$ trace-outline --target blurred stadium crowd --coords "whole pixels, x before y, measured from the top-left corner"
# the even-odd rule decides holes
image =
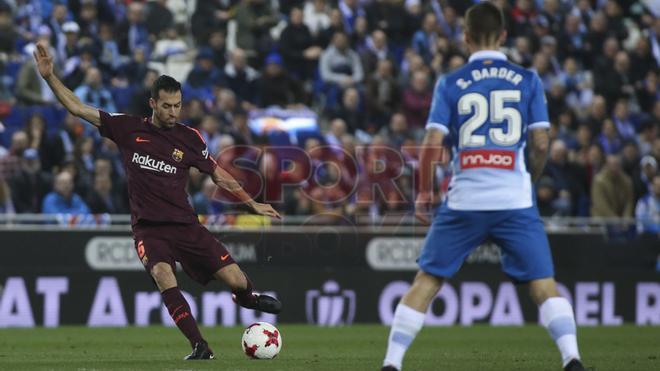
[[[183,122],[201,130],[213,154],[260,199],[273,203],[286,214],[336,213],[345,217],[360,213],[408,212],[412,209],[416,174],[416,158],[436,78],[466,63],[468,52],[463,41],[462,15],[472,0],[161,0],[144,2],[124,0],[0,0],[0,196],[1,213],[128,213],[125,184],[118,151],[111,142],[101,139],[94,129],[63,111],[35,68],[31,55],[36,40],[49,43],[61,79],[86,103],[110,111],[149,116],[149,85],[163,72],[182,81],[184,96]],[[505,50],[511,60],[538,72],[545,86],[552,124],[550,157],[545,173],[536,186],[539,207],[543,216],[639,217],[645,231],[660,233],[660,75],[660,12],[658,2],[641,0],[496,0],[505,11],[509,30]],[[252,130],[250,124],[252,112],[275,105],[291,114],[313,111],[317,133],[279,142],[293,147],[269,149],[273,136]],[[231,208],[229,196],[218,194],[209,178],[194,172],[189,187],[192,205],[199,214],[217,215]],[[447,164],[437,173],[440,192],[445,189],[452,169]]]

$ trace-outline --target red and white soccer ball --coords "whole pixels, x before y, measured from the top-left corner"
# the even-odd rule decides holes
[[[242,336],[242,347],[245,354],[249,357],[256,359],[274,359],[279,353],[282,346],[282,338],[278,329],[270,323],[264,322],[258,322],[247,327]]]

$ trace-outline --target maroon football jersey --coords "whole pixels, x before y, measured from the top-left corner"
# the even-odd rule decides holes
[[[122,114],[109,114],[99,110],[101,125],[99,129],[101,135],[114,141],[119,148],[127,177],[129,200],[133,225],[142,220],[156,222],[191,223],[197,222],[197,217],[189,203],[186,188],[189,177],[189,168],[194,167],[207,174],[212,174],[217,164],[209,154],[206,144],[197,130],[179,123],[170,129],[160,129],[153,125],[150,118],[143,118]]]

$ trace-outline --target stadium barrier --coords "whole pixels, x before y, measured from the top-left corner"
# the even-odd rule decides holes
[[[285,309],[278,317],[257,313],[237,307],[232,301],[229,292],[218,282],[201,287],[180,273],[179,281],[199,322],[204,325],[245,325],[258,320],[283,323],[310,323],[324,326],[347,325],[353,323],[391,323],[395,305],[409,286],[416,268],[415,261],[423,242],[423,229],[396,227],[319,226],[273,226],[261,229],[217,229],[216,233],[255,282],[258,289],[269,292],[282,300]],[[136,255],[132,238],[126,227],[95,230],[48,229],[25,226],[21,228],[2,228],[0,235],[0,327],[56,326],[70,324],[85,324],[89,326],[115,326],[164,324],[172,327],[172,321],[161,304],[161,298]],[[660,273],[656,269],[660,248],[657,239],[638,238],[627,241],[613,241],[601,233],[551,233],[550,238],[561,293],[573,303],[578,325],[619,325],[623,323],[642,325],[660,325]],[[499,247],[487,242],[469,256],[462,269],[438,295],[427,317],[428,325],[470,325],[478,322],[496,325],[516,325],[538,321],[537,311],[528,298],[525,288],[514,285],[501,273]]]

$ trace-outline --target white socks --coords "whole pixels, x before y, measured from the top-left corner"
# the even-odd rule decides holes
[[[394,318],[392,322],[387,351],[383,365],[385,366],[389,365],[393,366],[399,370],[402,368],[402,361],[406,351],[422,327],[425,319],[425,313],[419,312],[403,304],[398,304],[394,314]]]
[[[557,345],[562,357],[562,365],[565,366],[573,359],[580,359],[577,343],[576,332],[576,326],[572,308],[568,300],[562,297],[552,297],[543,302],[540,306],[540,316],[542,325],[547,328],[550,335]]]

